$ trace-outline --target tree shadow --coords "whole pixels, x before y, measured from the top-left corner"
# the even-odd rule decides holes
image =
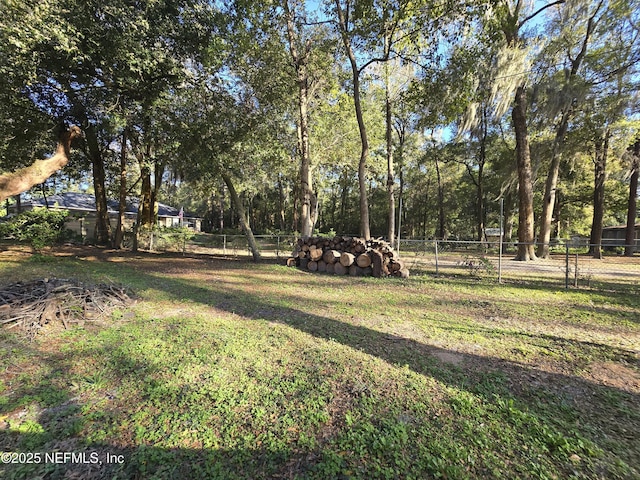
[[[144,279],[152,276],[154,288],[162,290],[168,299],[200,304],[253,321],[271,322],[293,328],[324,341],[336,342],[382,360],[394,366],[406,366],[414,372],[434,379],[446,386],[468,391],[490,403],[496,402],[498,396],[517,401],[520,406],[547,422],[547,412],[539,403],[540,395],[547,396],[546,401],[570,401],[594,429],[581,430],[595,444],[607,451],[601,437],[608,429],[617,429],[618,425],[610,424],[610,418],[637,408],[640,399],[637,394],[602,385],[574,376],[540,371],[527,365],[479,355],[449,350],[404,337],[341,321],[319,312],[312,313],[289,305],[295,299],[283,288],[281,300],[260,296],[230,282],[214,282],[190,281],[137,269],[129,274]],[[312,465],[319,452],[312,450],[250,448],[189,448],[167,449],[144,444],[134,448],[98,443],[90,446],[104,458],[107,453],[125,456],[126,462],[96,467],[95,475],[108,475],[112,478],[239,478],[292,478],[305,473],[304,463]],[[62,438],[73,436],[73,432],[57,430],[55,425],[82,422],[81,406],[70,387],[58,384],[57,379],[68,368],[69,357],[62,354],[47,357],[48,372],[34,384],[16,392],[20,397],[44,399],[44,410],[38,413],[39,423],[51,426],[48,431],[24,431],[9,433],[0,440],[2,450],[23,451],[49,444],[58,436]],[[108,368],[139,378],[141,372],[152,373],[155,366],[119,356],[117,362]],[[48,465],[48,478],[62,478],[88,467],[67,464]],[[7,472],[14,478],[28,478],[42,467],[20,465],[15,469],[9,464]],[[597,396],[615,398],[615,404],[608,403],[609,414],[589,418],[601,404],[590,405]],[[640,457],[630,441],[626,461],[632,465],[639,465]],[[626,414],[627,428],[635,432],[640,428],[640,417]],[[601,348],[598,344],[591,345],[587,342],[577,342],[579,348]],[[568,340],[548,335],[548,340],[560,343]],[[62,447],[77,451],[81,444],[70,444]],[[241,262],[235,264],[239,270],[252,267]],[[8,412],[5,405],[0,405],[0,414]],[[503,385],[496,389],[496,378]],[[15,344],[15,348],[25,348],[24,344]],[[51,395],[57,388],[59,392],[57,397]],[[65,421],[56,422],[56,414]],[[358,285],[366,290],[367,282]],[[526,335],[534,339],[539,336]]]

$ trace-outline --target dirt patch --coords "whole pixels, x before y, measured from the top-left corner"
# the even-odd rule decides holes
[[[444,363],[452,365],[457,366],[462,364],[464,360],[464,355],[448,351],[434,351],[433,354],[437,359]]]
[[[610,362],[596,362],[591,365],[589,370],[585,377],[590,380],[596,383],[612,387],[632,393],[636,394],[640,393],[640,374],[637,369],[634,369],[621,363]]]

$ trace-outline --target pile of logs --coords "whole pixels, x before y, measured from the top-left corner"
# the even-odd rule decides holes
[[[395,253],[388,242],[380,239],[365,240],[357,237],[336,236],[332,239],[320,237],[311,237],[298,240],[291,257],[286,264],[314,272],[323,272],[340,275],[385,277],[386,276],[409,277],[409,271]]]

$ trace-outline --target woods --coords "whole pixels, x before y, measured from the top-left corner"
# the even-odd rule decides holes
[[[640,43],[640,12],[631,0],[525,2],[506,0],[449,5],[429,1],[335,0],[313,3],[297,0],[281,0],[265,4],[241,1],[226,5],[197,0],[167,0],[129,4],[118,1],[34,0],[4,3],[0,8],[0,164],[2,185],[19,180],[24,186],[6,190],[3,201],[33,186],[28,195],[80,190],[96,195],[98,243],[122,247],[122,226],[108,223],[107,200],[119,200],[121,218],[127,198],[139,197],[141,207],[137,225],[149,229],[156,223],[157,201],[175,205],[204,218],[205,229],[214,232],[243,231],[250,240],[254,233],[297,232],[303,240],[317,236],[384,237],[391,248],[397,237],[484,239],[486,229],[500,225],[500,202],[504,203],[506,240],[518,242],[518,260],[545,258],[553,241],[578,236],[591,239],[593,256],[601,255],[603,227],[637,224],[637,162]],[[27,168],[48,157],[57,167],[30,179]],[[62,123],[77,125],[57,147],[53,127]],[[254,242],[256,261],[261,256]]]

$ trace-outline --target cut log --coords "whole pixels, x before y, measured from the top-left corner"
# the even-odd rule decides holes
[[[311,261],[316,261],[320,260],[323,256],[323,250],[318,248],[312,247],[309,252]]]
[[[349,269],[340,263],[335,263],[334,266],[334,273],[337,275],[346,275]]]
[[[352,276],[356,276],[360,277],[365,275],[365,269],[360,267],[355,264],[354,264],[349,267],[349,275]]]
[[[368,267],[372,264],[372,260],[370,256],[368,254],[364,253],[363,253],[356,258],[356,263],[359,267],[364,268]]]
[[[327,263],[322,260],[319,260],[317,263],[318,268],[317,269],[318,272],[326,272],[327,270]]]
[[[318,269],[318,263],[315,261],[309,261],[307,267],[309,271],[317,271]]]
[[[331,274],[335,273],[334,268],[335,268],[335,264],[331,263],[327,263],[326,266],[326,272],[330,274]]]
[[[300,258],[299,261],[299,265],[301,269],[307,269],[308,267],[309,259],[307,258]]]
[[[396,272],[401,270],[404,268],[404,264],[401,260],[395,259],[389,263],[389,270],[392,272]]]
[[[339,251],[335,250],[329,250],[323,253],[323,260],[328,264],[332,264],[337,262],[340,260],[341,254]]]
[[[355,259],[355,255],[351,253],[345,252],[341,254],[340,260],[340,264],[345,267],[349,267],[354,263]]]
[[[371,250],[372,262],[372,268],[373,276],[378,278],[386,276],[390,273],[385,264],[384,257],[380,252],[376,250]]]
[[[287,257],[287,261],[286,265],[289,267],[295,267],[297,264],[297,259],[295,258],[290,258],[292,257],[288,258]]]
[[[304,259],[307,258],[307,255],[305,251],[300,251],[298,254],[298,258],[300,259]]]

